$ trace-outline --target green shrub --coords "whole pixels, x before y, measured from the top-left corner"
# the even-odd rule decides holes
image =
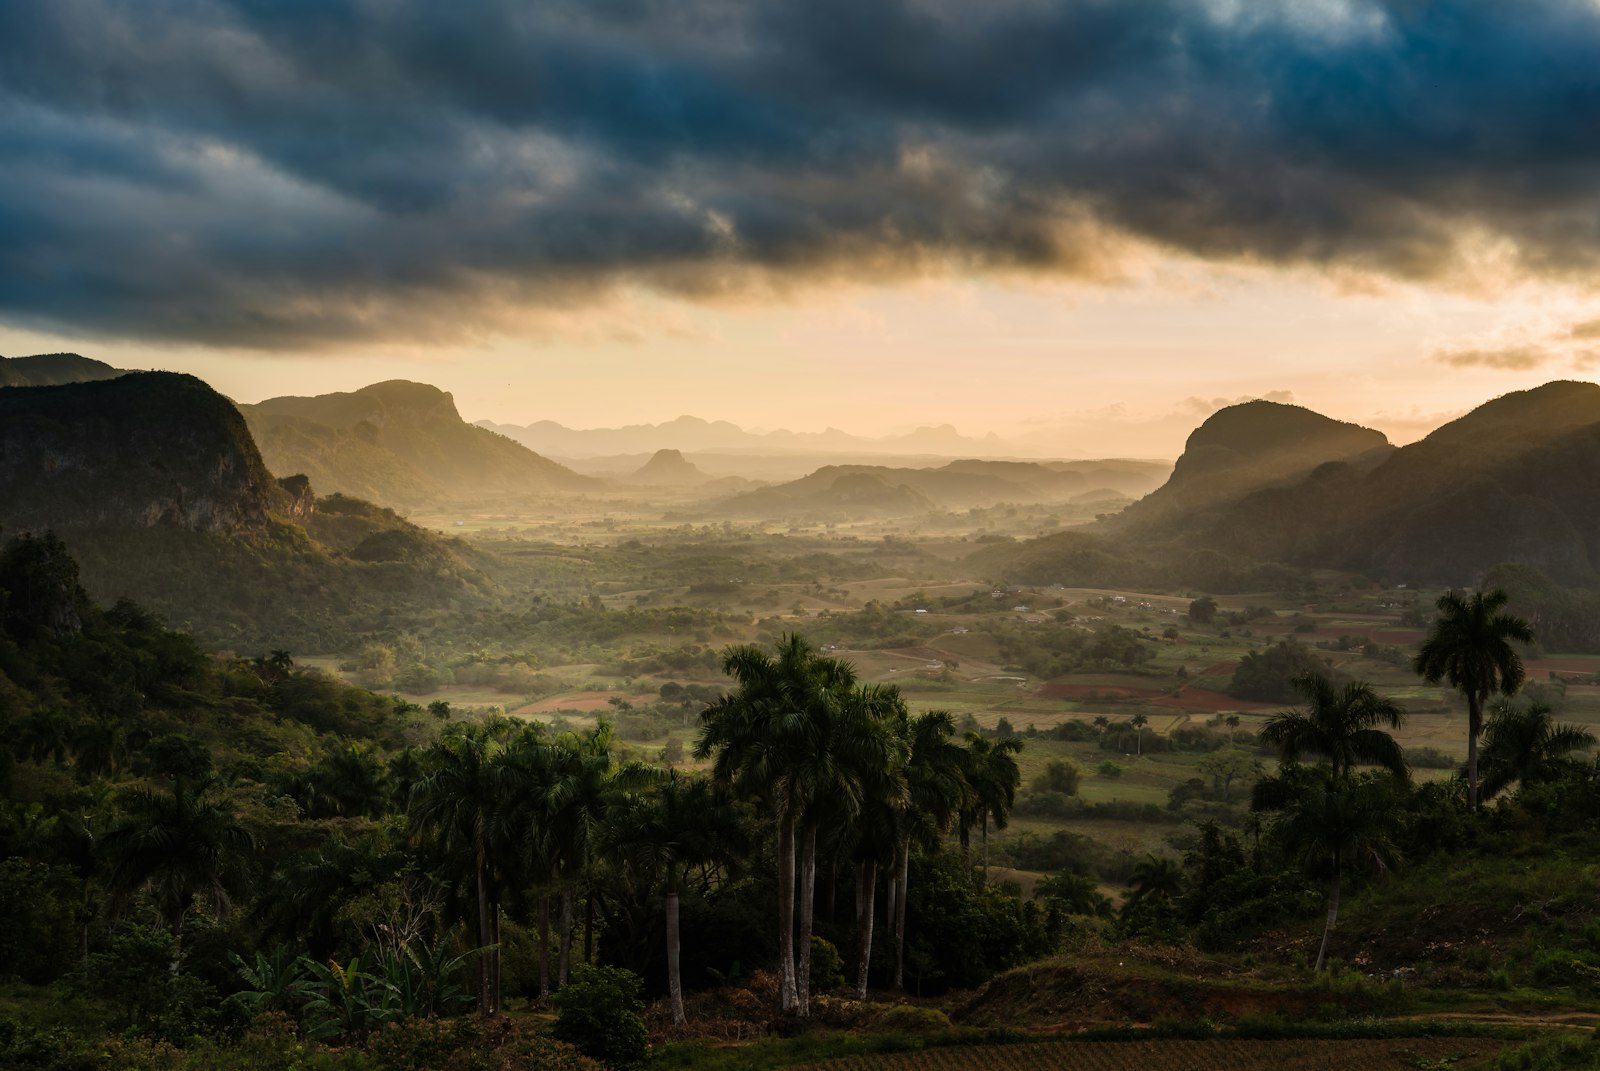
[[[478,1020],[464,1016],[452,1019],[411,1019],[387,1025],[371,1033],[364,1050],[373,1068],[383,1071],[487,1071],[491,1069],[538,1071],[599,1071],[600,1065],[568,1044],[537,1033],[527,1025],[508,1019]]]
[[[1536,1041],[1502,1053],[1485,1066],[1493,1071],[1553,1071],[1570,1068],[1594,1068],[1600,1065],[1600,1049],[1593,1037],[1581,1038],[1569,1037]]]
[[[845,982],[842,957],[833,943],[821,937],[813,935],[811,939],[811,962],[810,967],[811,991],[817,993],[824,992],[842,987]]]
[[[946,1014],[938,1009],[905,1004],[899,1004],[890,1008],[883,1014],[882,1023],[884,1029],[893,1032],[923,1036],[947,1034],[953,1030],[952,1023]]]
[[[1532,970],[1535,981],[1544,986],[1561,987],[1570,987],[1586,992],[1600,991],[1600,969],[1587,962],[1581,955],[1565,949],[1540,950],[1535,958]]]
[[[643,1061],[648,1053],[648,1035],[643,1017],[642,982],[637,975],[626,969],[579,964],[573,970],[570,982],[554,995],[559,1014],[555,1029],[556,1037],[574,1046],[583,1053],[616,1068],[632,1067]]]
[[[220,1026],[217,994],[214,988],[182,967],[178,942],[172,934],[161,928],[130,924],[113,931],[106,951],[91,954],[83,982],[89,993],[104,999],[113,1010],[113,1026],[177,1043]]]

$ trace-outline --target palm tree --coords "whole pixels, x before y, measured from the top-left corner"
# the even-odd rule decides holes
[[[1529,624],[1520,618],[1500,612],[1510,599],[1502,589],[1474,593],[1468,598],[1451,591],[1441,596],[1436,604],[1440,614],[1431,627],[1414,661],[1414,670],[1432,685],[1443,679],[1463,694],[1468,706],[1468,805],[1475,810],[1479,803],[1478,746],[1485,704],[1492,694],[1514,695],[1525,679],[1525,670],[1512,642],[1531,643],[1533,638]]]
[[[1129,884],[1133,891],[1123,906],[1124,912],[1142,902],[1171,901],[1176,899],[1182,891],[1183,873],[1181,865],[1172,859],[1148,854],[1145,859],[1136,864],[1131,874]]]
[[[891,907],[895,940],[895,988],[903,988],[905,922],[909,887],[909,857],[913,838],[929,851],[937,847],[939,834],[947,832],[955,816],[972,804],[973,790],[966,777],[967,751],[956,741],[953,715],[945,711],[931,711],[910,720],[904,733],[910,745],[905,774],[910,801],[902,825],[896,860],[896,882],[891,888]]]
[[[427,772],[413,787],[410,800],[413,831],[431,831],[444,851],[471,871],[476,893],[479,953],[477,995],[480,1014],[491,1015],[498,1010],[498,898],[491,867],[491,853],[507,804],[500,767],[503,745],[498,725],[467,727],[436,742],[425,755]]]
[[[857,993],[863,1000],[866,996],[874,929],[879,866],[894,864],[903,832],[910,821],[911,797],[905,769],[910,753],[909,718],[897,689],[871,686],[854,690],[847,705],[845,733],[850,746],[842,748],[840,773],[851,782],[831,799],[848,801],[837,811],[855,820],[848,827],[857,869]],[[892,919],[895,909],[891,904],[889,914]]]
[[[680,966],[681,950],[679,907],[685,873],[691,868],[725,859],[739,848],[743,832],[728,798],[713,782],[670,770],[651,794],[629,798],[609,817],[602,847],[622,854],[634,863],[661,870],[664,886],[668,990],[675,1025],[685,1024]]]
[[[1481,757],[1483,776],[1481,787],[1482,800],[1490,799],[1513,781],[1525,785],[1551,780],[1572,764],[1571,752],[1593,748],[1596,742],[1594,734],[1578,726],[1555,724],[1549,704],[1534,702],[1523,707],[1501,702],[1486,726]]]
[[[367,816],[377,818],[389,805],[390,795],[386,781],[388,772],[384,764],[359,744],[349,744],[332,751],[300,778],[294,794],[299,797],[308,816],[314,818]]]
[[[816,811],[808,818],[808,809],[839,783],[831,741],[842,703],[855,682],[853,670],[844,662],[819,656],[800,635],[786,634],[770,655],[754,644],[730,647],[724,657],[723,669],[740,687],[703,711],[701,732],[693,753],[700,759],[714,756],[713,777],[746,797],[762,800],[771,810],[777,836],[780,998],[783,1011],[807,1014],[801,977],[809,966],[810,902],[815,863]],[[795,952],[797,832],[803,838],[806,878],[801,884],[801,957],[798,965]]]
[[[105,835],[99,846],[106,861],[112,909],[117,911],[139,890],[148,888],[159,912],[175,936],[181,935],[183,922],[197,895],[208,897],[215,912],[221,914],[229,905],[228,884],[236,876],[238,856],[254,848],[254,840],[231,811],[207,798],[207,784],[193,785],[179,778],[168,791],[135,790],[128,802],[129,820]]]
[[[537,725],[531,725],[508,742],[499,777],[506,804],[498,817],[496,835],[508,843],[502,861],[512,875],[513,887],[532,887],[538,890],[540,943],[539,984],[541,996],[548,997],[551,991],[550,951],[551,945],[551,895],[562,889],[563,876],[560,839],[548,818],[548,793],[557,776],[557,769],[562,753],[550,746]]]
[[[1310,775],[1296,778],[1285,801],[1280,828],[1285,844],[1302,854],[1309,864],[1326,862],[1328,869],[1327,911],[1324,933],[1314,970],[1319,973],[1326,964],[1331,935],[1338,917],[1344,868],[1365,858],[1384,869],[1396,861],[1396,851],[1388,835],[1393,824],[1394,804],[1389,782],[1374,775],[1341,780],[1328,771],[1305,771]]]
[[[603,722],[585,734],[566,733],[546,748],[549,776],[535,823],[548,831],[550,856],[556,864],[561,901],[559,984],[565,986],[570,975],[574,896],[580,884],[585,890],[585,962],[592,958],[593,913],[594,907],[592,872],[608,810],[621,804],[630,790],[649,784],[658,773],[640,763],[615,764],[611,753],[614,742],[614,729],[610,722]]]
[[[979,825],[981,832],[981,860],[983,880],[987,882],[988,872],[987,842],[989,823],[992,818],[997,829],[1005,829],[1021,778],[1014,756],[1023,750],[1021,738],[1011,737],[992,742],[977,732],[968,732],[967,737],[967,759],[966,778],[972,789],[972,797],[961,816],[961,842],[964,866],[969,866],[968,847],[968,832],[973,825]]]
[[[1335,780],[1347,780],[1358,763],[1379,765],[1404,782],[1409,775],[1402,749],[1380,725],[1399,728],[1405,719],[1403,709],[1362,682],[1351,682],[1340,688],[1323,675],[1314,673],[1294,679],[1294,686],[1307,698],[1307,711],[1285,711],[1272,716],[1259,734],[1262,741],[1278,749],[1282,761],[1294,762],[1307,753],[1328,759]]]
[[[1130,723],[1134,729],[1136,738],[1136,757],[1142,757],[1142,728],[1148,724],[1148,717],[1142,713],[1137,713],[1130,719]]]

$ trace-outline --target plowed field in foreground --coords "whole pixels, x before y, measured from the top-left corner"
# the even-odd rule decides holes
[[[1376,1040],[1295,1040],[1273,1041],[1225,1040],[1158,1040],[1119,1042],[1045,1042],[965,1048],[941,1048],[918,1053],[848,1057],[807,1066],[806,1071],[1326,1071],[1367,1071],[1413,1069],[1449,1059],[1452,1067],[1467,1068],[1507,1046],[1503,1041],[1478,1038],[1423,1038]]]

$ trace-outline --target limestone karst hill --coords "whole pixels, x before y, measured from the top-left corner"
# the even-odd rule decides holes
[[[60,385],[0,388],[0,527],[9,532],[54,530],[77,557],[86,587],[97,600],[108,603],[127,595],[214,642],[316,647],[365,622],[386,621],[480,596],[489,583],[476,568],[470,548],[413,526],[390,510],[341,496],[318,498],[315,483],[298,473],[277,480],[264,463],[244,418],[234,404],[195,377],[163,372],[133,372],[110,379]]]
[[[1223,410],[1195,430],[1168,483],[1094,532],[1076,532],[983,552],[981,564],[1001,574],[1039,579],[1070,572],[1077,583],[1097,570],[1159,582],[1217,587],[1219,576],[1249,574],[1263,565],[1346,570],[1393,582],[1468,586],[1499,563],[1514,562],[1539,570],[1561,584],[1594,585],[1600,578],[1600,384],[1561,380],[1491,400],[1413,444],[1394,449],[1377,433],[1292,407],[1257,401]]]
[[[352,392],[303,397],[285,396],[242,407],[268,466],[275,474],[304,473],[323,491],[345,493],[401,509],[445,501],[501,496],[524,496],[597,489],[600,482],[576,473],[506,437],[462,420],[450,394],[427,384],[396,380],[371,385]]]

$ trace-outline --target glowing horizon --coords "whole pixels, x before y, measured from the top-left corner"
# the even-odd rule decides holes
[[[1600,150],[1582,118],[1600,110],[1600,8],[1589,2],[1301,0],[1271,7],[1181,0],[1008,0],[977,6],[929,0],[673,5],[260,5],[192,0],[156,8],[63,0],[0,10],[0,353],[75,351],[119,365],[191,371],[241,402],[412,378],[450,390],[466,419],[608,428],[693,415],[752,428],[841,429],[867,437],[944,424],[1063,456],[1175,456],[1191,428],[1222,403],[1267,395],[1379,430],[1402,444],[1494,396],[1600,368]]]

